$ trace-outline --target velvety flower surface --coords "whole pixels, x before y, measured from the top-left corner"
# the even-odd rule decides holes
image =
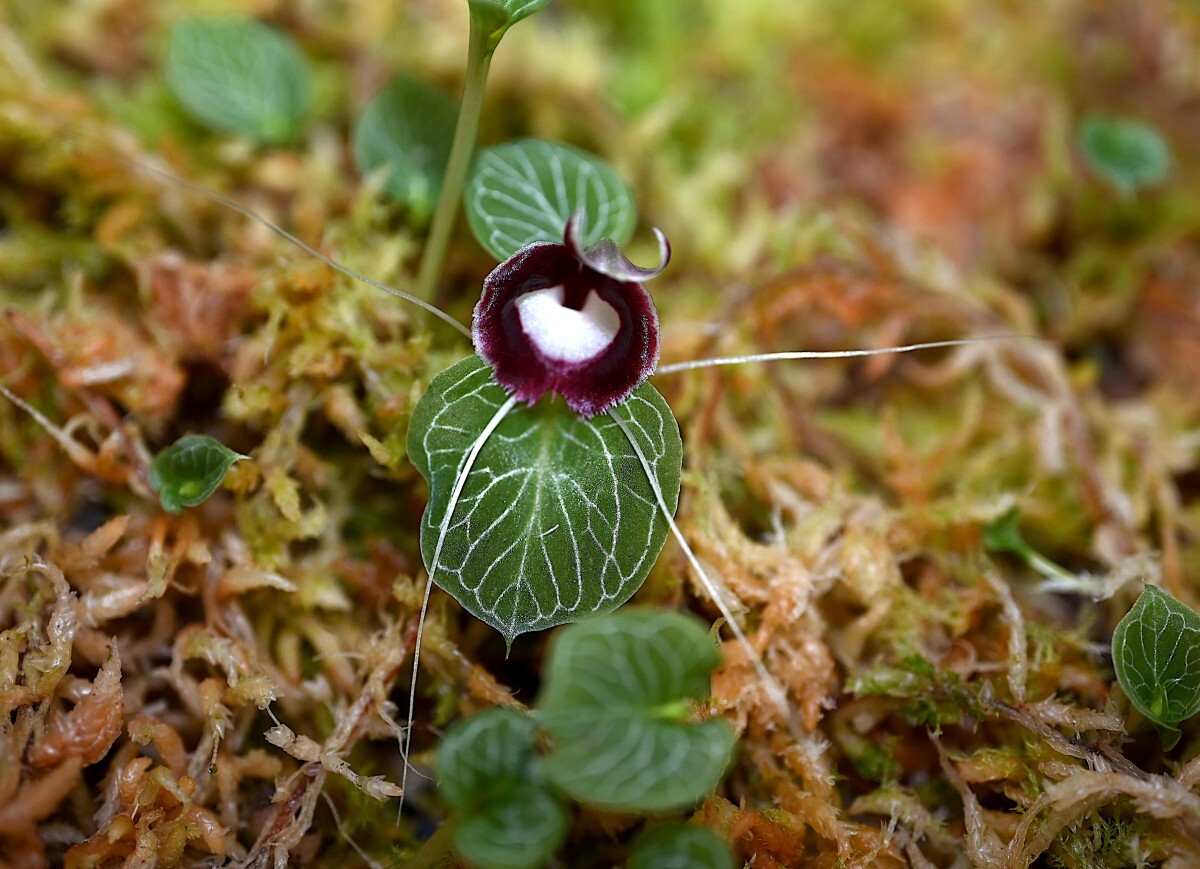
[[[656,369],[659,356],[659,326],[656,310],[643,282],[664,270],[671,252],[664,235],[656,230],[660,246],[660,265],[650,270],[631,264],[610,239],[583,250],[576,237],[576,217],[567,223],[563,244],[537,243],[527,246],[499,265],[484,281],[482,296],[474,311],[473,338],[476,351],[494,370],[495,380],[524,402],[534,403],[550,391],[561,396],[572,410],[586,418],[602,412],[623,400]]]

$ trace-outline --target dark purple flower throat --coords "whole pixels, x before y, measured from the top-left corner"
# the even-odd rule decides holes
[[[643,282],[661,273],[670,258],[670,248],[664,235],[655,229],[660,245],[660,265],[650,270],[634,266],[609,239],[583,250],[576,239],[577,216],[566,224],[563,244],[539,242],[526,246],[497,267],[484,281],[482,294],[474,312],[472,333],[476,352],[493,368],[495,380],[522,401],[532,404],[549,392],[562,396],[572,411],[589,418],[621,402],[654,371],[659,359],[659,326],[656,310]]]

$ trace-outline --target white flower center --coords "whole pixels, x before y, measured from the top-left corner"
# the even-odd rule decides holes
[[[564,306],[564,289],[561,285],[523,294],[515,300],[523,331],[541,353],[548,358],[565,363],[579,363],[595,358],[608,348],[621,328],[618,312],[594,291],[589,291],[581,311]]]

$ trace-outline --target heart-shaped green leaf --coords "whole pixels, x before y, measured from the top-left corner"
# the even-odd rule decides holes
[[[1171,165],[1170,151],[1165,141],[1155,128],[1137,119],[1090,116],[1081,123],[1078,136],[1081,150],[1092,170],[1122,192],[1131,193],[1140,188],[1159,183],[1166,177]]]
[[[470,226],[480,244],[501,261],[534,242],[562,242],[567,219],[580,211],[579,239],[587,247],[607,237],[620,244],[628,240],[637,222],[636,205],[630,188],[611,168],[595,157],[573,147],[534,139],[524,139],[485,149],[477,155],[464,191],[465,208]]]
[[[1132,608],[1115,627],[1112,643],[1113,662],[1118,680],[1133,704],[1150,720],[1169,729],[1200,711],[1200,614],[1156,586],[1147,585]]]
[[[535,721],[512,710],[492,709],[474,716],[455,726],[438,745],[437,766],[443,798],[462,815],[454,830],[454,845],[459,854],[481,869],[520,869],[541,866],[566,837],[567,813],[560,801],[541,783],[534,741]]]
[[[484,51],[489,54],[493,52],[506,32],[512,25],[534,13],[546,5],[549,0],[468,0],[472,26],[476,28],[482,39]]]
[[[492,379],[491,369],[475,355],[452,366],[435,378],[413,412],[407,449],[417,470],[429,481],[430,497],[421,525],[421,549],[432,579],[476,617],[498,629],[509,643],[519,634],[606,613],[621,605],[640,587],[663,547],[668,528],[638,457],[619,425],[608,414],[585,420],[574,415],[560,401],[548,400],[514,410],[501,422],[477,454],[448,523],[438,564],[432,563],[446,512],[467,454],[509,396]],[[651,464],[669,508],[675,510],[680,486],[682,447],[677,423],[662,396],[649,384],[641,384],[628,399],[610,412],[624,418]]]
[[[165,509],[178,514],[182,507],[196,506],[208,498],[221,483],[231,466],[245,457],[229,449],[211,437],[200,435],[187,435],[156,455],[150,466],[149,481]]]
[[[436,762],[440,793],[449,805],[462,812],[470,811],[486,800],[493,791],[506,789],[509,785],[533,780],[536,722],[530,717],[509,709],[493,708],[462,721],[449,731],[438,745]]]
[[[189,115],[213,129],[241,134],[267,144],[283,144],[295,138],[306,119],[311,100],[310,74],[306,61],[292,38],[253,19],[231,18],[183,19],[171,27],[166,58],[166,78],[169,87]]]
[[[719,836],[709,829],[679,822],[668,822],[653,825],[634,842],[627,869],[734,869],[735,863],[728,844]]]
[[[366,174],[387,167],[384,188],[389,195],[407,207],[417,223],[428,221],[440,191],[454,131],[457,110],[455,102],[449,95],[413,76],[401,75],[371,100],[355,125],[353,143],[355,159],[360,172]]]
[[[455,830],[453,839],[455,850],[478,869],[532,869],[544,866],[548,857],[562,844],[567,832],[567,812],[559,800],[545,788],[528,783],[514,786],[507,792],[494,798],[469,816],[462,819]]]
[[[546,760],[546,773],[559,787],[580,801],[608,808],[643,811],[660,811],[692,805],[715,787],[730,762],[734,744],[733,730],[723,718],[689,722],[692,701],[710,695],[710,675],[721,657],[705,626],[696,618],[675,612],[627,609],[603,619],[592,620],[559,633],[552,642],[538,705],[540,721],[555,740],[555,750]]]

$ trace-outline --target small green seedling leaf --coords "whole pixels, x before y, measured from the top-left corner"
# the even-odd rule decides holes
[[[1164,730],[1165,748],[1172,748],[1179,735],[1176,725],[1200,711],[1200,614],[1156,586],[1147,585],[1130,611],[1117,625],[1112,640],[1113,661],[1118,681],[1136,708],[1152,722]]]
[[[993,552],[1008,552],[1019,556],[1032,568],[1048,578],[1076,582],[1077,577],[1065,568],[1042,555],[1032,548],[1023,537],[1019,528],[1021,513],[1018,507],[1012,507],[997,519],[983,528],[983,543],[985,548]]]
[[[475,616],[500,631],[509,644],[519,634],[606,613],[621,605],[641,586],[664,544],[668,528],[642,466],[628,439],[609,413],[583,420],[557,401],[548,400],[510,412],[485,442],[465,480],[446,531],[438,563],[432,563],[449,504],[467,454],[509,396],[492,378],[491,369],[476,355],[456,363],[434,379],[416,407],[409,428],[408,452],[416,468],[429,483],[430,497],[421,525],[421,551],[433,581]],[[656,475],[669,509],[676,509],[680,487],[682,445],[677,424],[663,397],[649,384],[641,384],[626,401],[614,408],[635,434]]]
[[[1084,119],[1079,128],[1078,137],[1079,146],[1091,170],[1125,194],[1131,194],[1142,188],[1159,183],[1165,179],[1171,167],[1171,155],[1165,140],[1154,127],[1140,120],[1093,115]]]
[[[240,134],[266,144],[284,144],[294,139],[305,121],[311,104],[311,77],[307,63],[295,42],[288,36],[253,19],[223,17],[179,20],[170,30],[166,60],[166,83],[185,110],[200,122],[216,130]]]
[[[694,617],[672,612],[632,609],[570,627],[552,639],[537,711],[541,722],[554,739],[555,750],[546,760],[546,772],[554,783],[580,802],[618,810],[661,811],[693,805],[716,786],[731,760],[735,734],[723,718],[689,721],[693,701],[711,694],[710,672],[720,663],[720,655],[706,627]]]
[[[492,53],[504,35],[511,26],[547,5],[548,0],[468,0],[472,26],[477,29],[482,39],[483,50],[488,54]]]
[[[998,552],[1008,552],[1023,555],[1029,551],[1029,547],[1020,532],[1019,527],[1021,513],[1018,508],[1014,507],[1008,510],[1001,516],[983,528],[983,544],[989,551]]]
[[[183,507],[197,506],[208,498],[219,486],[232,465],[245,457],[229,449],[211,437],[200,435],[187,435],[156,455],[150,466],[149,479],[151,486],[158,495],[163,507],[170,512],[179,513]]]
[[[536,755],[534,737],[537,723],[530,717],[509,709],[495,708],[475,715],[458,724],[448,732],[438,745],[436,762],[440,793],[449,805],[462,812],[470,812],[486,799],[490,791],[533,780]]]
[[[562,843],[566,836],[568,819],[566,810],[556,797],[543,787],[526,784],[515,786],[468,817],[461,820],[455,830],[453,839],[455,850],[478,869],[535,869],[546,865],[546,860]]]
[[[566,838],[567,812],[558,798],[543,785],[534,745],[535,722],[527,716],[505,709],[492,709],[465,720],[447,733],[436,751],[441,794],[460,814],[453,836],[454,847],[461,856],[480,869],[526,869],[541,866]]]
[[[728,844],[718,835],[708,828],[677,822],[655,824],[637,838],[630,854],[628,869],[735,869],[735,861]]]
[[[579,237],[586,247],[608,237],[620,245],[629,239],[637,221],[636,205],[630,188],[611,168],[595,157],[573,147],[540,140],[524,139],[485,149],[477,155],[463,195],[469,224],[479,243],[500,261],[535,242],[562,243],[567,220],[578,211],[582,212]]]
[[[444,92],[410,75],[401,75],[371,100],[355,125],[353,143],[355,159],[360,172],[365,175],[387,167],[383,190],[407,208],[418,223],[427,222],[440,193],[454,130],[457,110],[454,100]]]

